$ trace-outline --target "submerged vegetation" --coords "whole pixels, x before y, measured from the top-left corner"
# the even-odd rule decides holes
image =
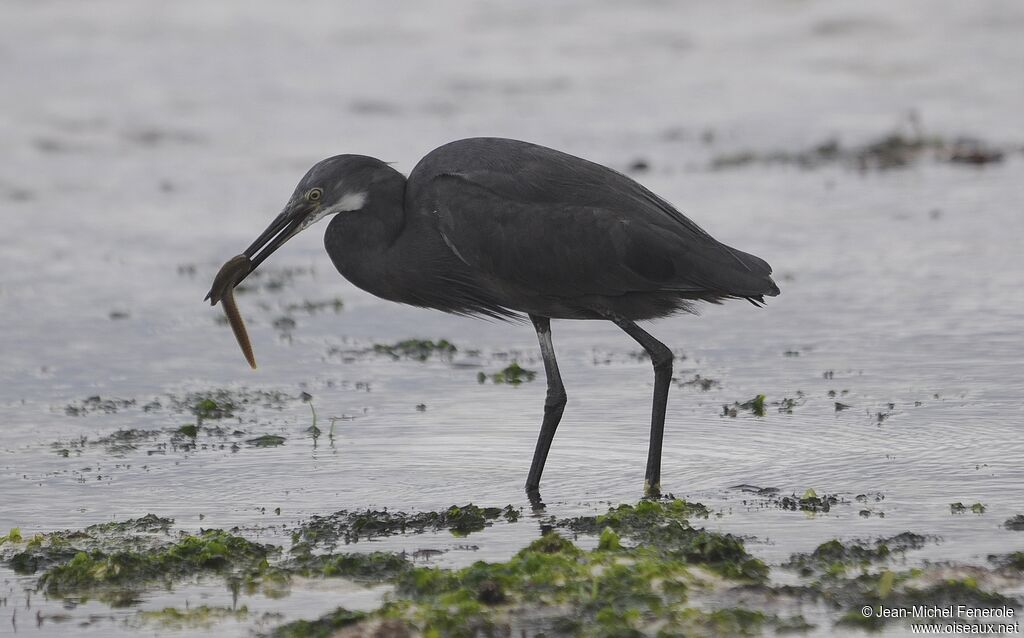
[[[82,416],[93,413],[113,414],[122,409],[134,406],[137,402],[133,399],[105,398],[95,395],[76,403],[69,404],[65,406],[64,411],[68,416]]]
[[[785,566],[798,570],[803,576],[809,576],[815,573],[823,573],[833,575],[845,573],[848,569],[865,567],[875,563],[886,561],[896,555],[914,549],[920,549],[929,540],[925,537],[911,532],[904,532],[892,537],[880,538],[873,541],[855,540],[844,542],[834,539],[821,544],[810,554],[794,554]]]
[[[742,402],[736,402],[732,405],[723,405],[722,416],[726,416],[736,418],[740,412],[745,411],[749,412],[755,416],[760,417],[765,416],[765,404],[766,396],[763,394],[758,394],[757,396],[749,400]]]
[[[195,628],[204,629],[209,629],[226,620],[231,619],[240,621],[246,619],[250,614],[248,607],[244,605],[237,608],[225,607],[213,607],[205,605],[180,609],[169,607],[155,611],[140,611],[132,624],[147,628],[178,630]]]
[[[172,520],[150,514],[137,519],[97,524],[81,530],[24,536],[17,528],[0,538],[0,558],[21,574],[38,574],[37,588],[53,597],[97,598],[112,605],[134,605],[145,591],[202,578],[221,578],[231,590],[281,595],[295,578],[343,578],[366,585],[387,584],[392,588],[381,606],[371,611],[336,610],[317,619],[287,622],[272,631],[278,637],[330,636],[349,627],[359,635],[466,637],[479,635],[652,636],[738,636],[805,631],[815,627],[798,612],[804,600],[818,600],[834,611],[832,621],[875,629],[894,619],[865,618],[859,611],[863,605],[964,604],[984,608],[1019,605],[1019,601],[982,587],[983,569],[960,573],[948,565],[896,571],[892,562],[935,539],[908,532],[872,540],[829,540],[807,554],[794,554],[783,567],[795,572],[804,584],[780,586],[769,582],[769,566],[749,553],[742,538],[693,526],[692,522],[712,514],[703,504],[670,498],[616,506],[599,515],[540,519],[541,535],[506,561],[475,563],[457,570],[417,565],[405,552],[332,553],[336,544],[383,536],[448,530],[459,536],[498,522],[515,523],[521,515],[516,509],[465,505],[435,512],[347,511],[309,519],[293,532],[291,549],[255,542],[223,529],[174,534]],[[140,612],[128,624],[139,627],[208,629],[228,620],[241,621],[252,615],[246,607],[201,606]],[[1019,552],[988,557],[1002,577],[1022,577],[1024,557]],[[807,493],[800,501],[822,500]]]
[[[395,591],[381,608],[365,615],[340,609],[312,623],[305,621],[284,625],[274,634],[280,636],[330,635],[326,631],[357,623],[368,628],[386,626],[397,636],[518,635],[519,630],[578,636],[611,636],[640,635],[657,627],[663,632],[702,635],[748,635],[769,627],[781,628],[806,625],[802,618],[785,618],[739,607],[708,609],[689,605],[692,595],[764,582],[768,567],[747,553],[740,538],[692,527],[688,519],[708,516],[705,506],[676,499],[618,506],[601,515],[547,521],[544,534],[507,561],[494,563],[478,562],[457,571],[418,566],[404,569],[395,577]],[[597,547],[586,551],[557,531],[597,537]]]
[[[73,558],[48,570],[40,577],[39,585],[51,595],[57,595],[92,590],[98,587],[135,587],[154,581],[172,581],[203,572],[221,572],[229,571],[258,572],[267,565],[267,558],[275,549],[271,546],[260,545],[220,530],[207,530],[197,535],[187,535],[171,545],[142,552],[122,551],[111,553],[100,550],[76,552]]]
[[[292,535],[293,544],[297,546],[313,547],[319,545],[332,547],[341,542],[347,544],[378,537],[409,533],[422,533],[428,531],[449,530],[453,535],[462,536],[481,530],[500,518],[508,522],[516,522],[521,514],[509,504],[505,508],[489,507],[482,508],[472,504],[461,506],[452,506],[446,510],[438,512],[407,513],[402,511],[372,510],[352,511],[344,510],[325,516],[314,516],[300,525]]]
[[[409,339],[390,345],[376,343],[373,347],[373,352],[387,355],[395,359],[406,358],[424,362],[434,356],[444,359],[449,359],[457,352],[457,348],[452,343],[445,339],[441,339],[436,342],[423,339]]]
[[[478,382],[482,384],[489,380],[496,384],[500,384],[519,385],[525,382],[530,382],[534,380],[537,374],[535,371],[522,368],[515,360],[511,364],[499,372],[488,375],[483,372],[478,373]]]
[[[961,502],[950,503],[950,512],[953,514],[962,514],[969,511],[975,514],[983,514],[987,509],[985,505],[979,502],[976,502],[970,505],[966,505]]]
[[[677,386],[683,388],[690,387],[695,388],[703,392],[709,391],[713,389],[721,387],[721,382],[714,379],[704,377],[699,374],[695,374],[692,378],[685,380],[673,379]]]
[[[1014,531],[1024,531],[1024,514],[1018,514],[1005,521],[1003,525],[1006,529]]]
[[[794,494],[789,496],[783,496],[777,500],[777,504],[782,509],[815,513],[830,511],[832,506],[840,502],[838,496],[826,494],[822,496],[818,496],[814,489],[809,488],[802,495],[798,497]]]
[[[949,139],[925,134],[914,121],[913,130],[892,132],[861,145],[844,145],[836,138],[829,138],[809,148],[796,151],[782,151],[764,152],[744,151],[718,156],[711,161],[710,168],[720,170],[758,164],[773,164],[792,165],[805,169],[812,169],[834,164],[845,166],[862,171],[874,170],[878,171],[904,168],[928,159],[958,165],[980,166],[1002,162],[1008,150],[976,139],[966,138]]]

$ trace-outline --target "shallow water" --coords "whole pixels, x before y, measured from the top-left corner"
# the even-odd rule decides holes
[[[282,543],[286,529],[310,514],[367,507],[429,510],[467,502],[530,508],[522,490],[542,410],[543,381],[513,387],[476,383],[477,372],[496,372],[512,359],[540,371],[531,327],[475,321],[389,304],[357,290],[336,274],[321,245],[322,225],[293,241],[266,265],[284,286],[238,296],[260,367],[250,372],[219,312],[200,302],[220,262],[247,246],[278,210],[307,166],[329,153],[362,152],[393,161],[406,173],[427,150],[458,136],[501,135],[542,142],[625,170],[639,158],[651,166],[637,177],[721,239],[772,262],[783,294],[760,310],[738,301],[649,326],[676,354],[679,381],[698,375],[721,382],[710,391],[672,387],[664,451],[663,488],[721,511],[708,526],[747,536],[750,551],[773,564],[826,540],[913,531],[942,538],[907,558],[984,564],[989,553],[1024,549],[1024,535],[1002,529],[1001,522],[1022,510],[1024,344],[1018,335],[1024,308],[1019,252],[1024,85],[1007,79],[1019,75],[1024,9],[1017,3],[857,3],[738,3],[692,8],[654,2],[634,4],[405,5],[394,13],[324,2],[256,6],[247,14],[210,4],[7,2],[0,25],[0,75],[8,98],[0,108],[0,220],[0,422],[0,532],[17,525],[26,534],[154,513],[175,518],[180,529],[238,526]],[[543,477],[545,512],[562,517],[637,500],[643,478],[652,373],[633,342],[610,324],[555,321],[553,335],[570,400]],[[168,396],[214,388],[310,393],[323,432],[336,416],[334,442],[310,439],[311,407],[298,400],[240,412],[240,430],[286,436],[281,447],[183,450],[144,445],[117,455],[90,443],[59,456],[72,440],[94,441],[121,429],[173,429],[194,419],[166,407]],[[968,133],[1007,150],[1005,161],[980,168],[936,162],[929,154],[905,170],[859,172],[838,164],[811,170],[771,164],[710,171],[711,159],[741,150],[798,152],[833,136],[855,145],[906,127],[912,110],[927,133],[951,139]],[[133,613],[92,602],[70,609],[22,591],[33,582],[0,567],[1,631],[57,636],[69,625],[37,620],[35,612],[108,616],[78,631],[131,633]],[[450,550],[433,561],[446,566],[506,558],[539,532],[537,518],[528,516],[461,540],[442,533],[367,543],[366,548]],[[340,604],[372,609],[381,592],[309,583],[281,601],[248,596],[249,609],[312,618]],[[769,506],[732,486],[741,484],[835,494],[849,502],[814,517]],[[331,353],[411,338],[450,339],[460,350],[452,362]],[[142,607],[231,602],[222,585],[205,584],[152,594]],[[69,416],[64,408],[96,395],[137,401],[116,412]],[[722,405],[766,394],[767,416],[722,417]],[[342,311],[285,311],[289,303],[343,299]],[[985,503],[986,514],[951,515],[950,502]],[[788,415],[769,404],[800,393],[803,401]],[[248,635],[250,623],[225,624],[224,635]],[[297,322],[286,334],[272,323],[286,314]],[[856,495],[873,495],[866,518]]]

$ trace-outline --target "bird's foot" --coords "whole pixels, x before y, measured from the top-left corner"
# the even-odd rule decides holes
[[[644,498],[657,499],[661,497],[660,481],[653,483],[645,479],[644,484]]]
[[[531,505],[531,509],[535,512],[543,512],[545,509],[545,505],[542,500],[538,487],[531,487],[527,486],[526,491],[527,497]]]

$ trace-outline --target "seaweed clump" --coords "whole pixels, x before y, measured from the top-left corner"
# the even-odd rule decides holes
[[[21,545],[5,552],[3,558],[17,574],[32,574],[69,561],[79,552],[99,550],[113,552],[126,549],[142,552],[163,542],[174,520],[150,514],[142,517],[123,521],[94,524],[82,530],[66,530],[43,534],[36,534],[27,539],[23,539],[19,529],[15,529],[6,537],[0,537],[0,546],[5,539],[13,545]]]
[[[874,541],[854,540],[844,543],[836,538],[821,544],[810,554],[793,554],[785,567],[797,569],[801,575],[808,576],[818,572],[833,576],[842,574],[855,567],[862,568],[872,564],[888,560],[909,550],[920,549],[928,541],[927,537],[910,532],[905,532],[891,537],[878,539]]]
[[[735,536],[711,532],[692,527],[688,519],[696,517],[706,518],[710,512],[704,505],[677,499],[663,501],[645,500],[634,506],[626,504],[611,509],[605,514],[593,517],[581,517],[559,521],[555,525],[577,533],[602,535],[599,543],[607,545],[620,536],[634,541],[634,547],[655,550],[667,559],[701,565],[726,577],[761,581],[767,576],[768,569],[765,564],[746,553],[742,540]]]
[[[1003,525],[1007,529],[1013,531],[1024,531],[1024,514],[1018,514],[1006,520]]]
[[[777,501],[778,506],[783,509],[795,511],[802,511],[812,513],[822,513],[829,512],[832,506],[840,502],[837,496],[826,494],[819,497],[813,489],[807,489],[802,496],[797,497],[795,494],[788,496],[784,496]]]
[[[989,561],[995,564],[999,567],[1024,572],[1024,551],[1018,551],[1003,555],[988,555]]]
[[[740,538],[691,527],[688,519],[709,515],[705,506],[680,500],[648,501],[613,508],[603,515],[550,521],[551,525],[573,533],[599,536],[596,548],[586,551],[551,528],[507,561],[495,563],[479,562],[459,570],[420,567],[407,567],[396,577],[396,588],[383,607],[360,619],[358,627],[368,630],[385,622],[394,635],[457,636],[532,634],[587,636],[640,636],[659,630],[661,635],[752,635],[766,629],[807,628],[802,618],[791,619],[740,607],[707,609],[690,606],[689,599],[694,592],[764,582],[768,567],[747,553]],[[300,625],[285,625],[278,635],[294,636]],[[336,611],[346,619],[345,610]]]
[[[343,608],[339,608],[313,621],[299,620],[276,627],[271,634],[272,638],[327,638],[334,635],[340,630],[360,622],[367,618],[368,614],[358,611],[352,611]],[[397,634],[376,634],[389,636],[393,635],[397,638],[405,638],[409,633],[399,633]]]
[[[361,582],[372,583],[393,580],[413,568],[412,564],[402,555],[386,552],[329,554],[323,555],[313,555],[300,546],[292,551],[296,556],[286,564],[285,570],[307,576],[342,577]]]
[[[536,371],[525,369],[520,366],[517,362],[513,361],[511,364],[499,372],[488,375],[483,372],[478,373],[478,382],[482,384],[490,380],[496,384],[520,385],[525,382],[530,382],[534,380],[536,376]]]
[[[64,409],[66,415],[71,416],[82,416],[93,413],[112,414],[116,413],[122,409],[131,407],[136,404],[136,400],[132,399],[106,398],[97,395],[89,397],[75,404],[68,404]]]
[[[766,396],[763,394],[758,394],[757,396],[749,400],[742,402],[736,402],[732,405],[723,405],[723,411],[721,416],[726,416],[734,418],[738,416],[741,411],[747,411],[755,416],[760,417],[765,416],[765,404]]]
[[[388,355],[394,359],[406,358],[423,362],[434,356],[449,360],[457,351],[457,347],[444,338],[437,341],[421,339],[407,339],[391,345],[383,344],[375,344],[372,349],[375,353]]]
[[[980,502],[976,502],[968,506],[960,502],[950,503],[950,510],[951,514],[962,514],[969,511],[975,514],[983,514],[987,509],[985,505]]]
[[[248,607],[244,605],[236,608],[200,605],[183,609],[171,607],[166,607],[160,610],[147,610],[139,611],[134,621],[128,624],[139,626],[135,628],[154,626],[161,629],[180,631],[186,629],[209,629],[227,619],[244,620],[250,615]]]
[[[153,581],[171,582],[189,576],[205,572],[224,573],[230,571],[258,572],[267,566],[267,558],[276,550],[271,546],[257,544],[221,530],[206,530],[197,535],[187,535],[172,544],[144,551],[119,551],[109,552],[99,549],[88,551],[77,551],[71,559],[48,569],[39,580],[39,586],[52,595],[65,595],[70,593],[108,588],[136,590]]]
[[[408,513],[400,511],[376,510],[349,511],[343,510],[327,516],[314,516],[300,526],[292,535],[293,544],[304,544],[311,547],[322,544],[332,546],[339,542],[354,543],[362,539],[408,533],[418,533],[447,529],[457,536],[464,536],[483,529],[499,518],[512,523],[519,519],[519,512],[510,505],[503,508],[491,507],[481,507],[471,504],[461,506],[451,506],[446,510],[435,512]]]
[[[923,134],[915,119],[912,131],[893,131],[861,145],[847,146],[835,138],[826,139],[812,147],[796,151],[778,151],[766,152],[744,151],[714,157],[709,165],[712,170],[730,169],[757,164],[791,165],[808,170],[834,164],[842,165],[864,172],[872,170],[881,171],[906,168],[931,157],[934,161],[958,165],[981,166],[1002,162],[1006,155],[1006,150],[976,139],[964,137],[950,139]]]

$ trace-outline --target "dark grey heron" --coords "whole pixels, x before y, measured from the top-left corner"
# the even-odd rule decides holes
[[[340,155],[318,162],[303,177],[281,213],[241,256],[235,285],[293,236],[327,215],[334,215],[325,232],[325,247],[340,274],[362,289],[387,300],[463,315],[505,319],[530,317],[538,337],[548,383],[543,419],[526,486],[528,493],[537,494],[544,465],[567,399],[556,360],[550,329],[550,319],[601,319],[611,321],[639,343],[650,356],[654,370],[653,406],[644,491],[649,495],[659,494],[664,421],[674,353],[635,322],[693,310],[695,302],[743,298],[757,305],[780,292],[765,260],[722,244],[664,200],[630,178],[604,166],[542,146],[501,138],[471,138],[449,143],[425,155],[407,178],[383,161],[362,155]],[[216,284],[209,297],[215,304],[225,293]]]

